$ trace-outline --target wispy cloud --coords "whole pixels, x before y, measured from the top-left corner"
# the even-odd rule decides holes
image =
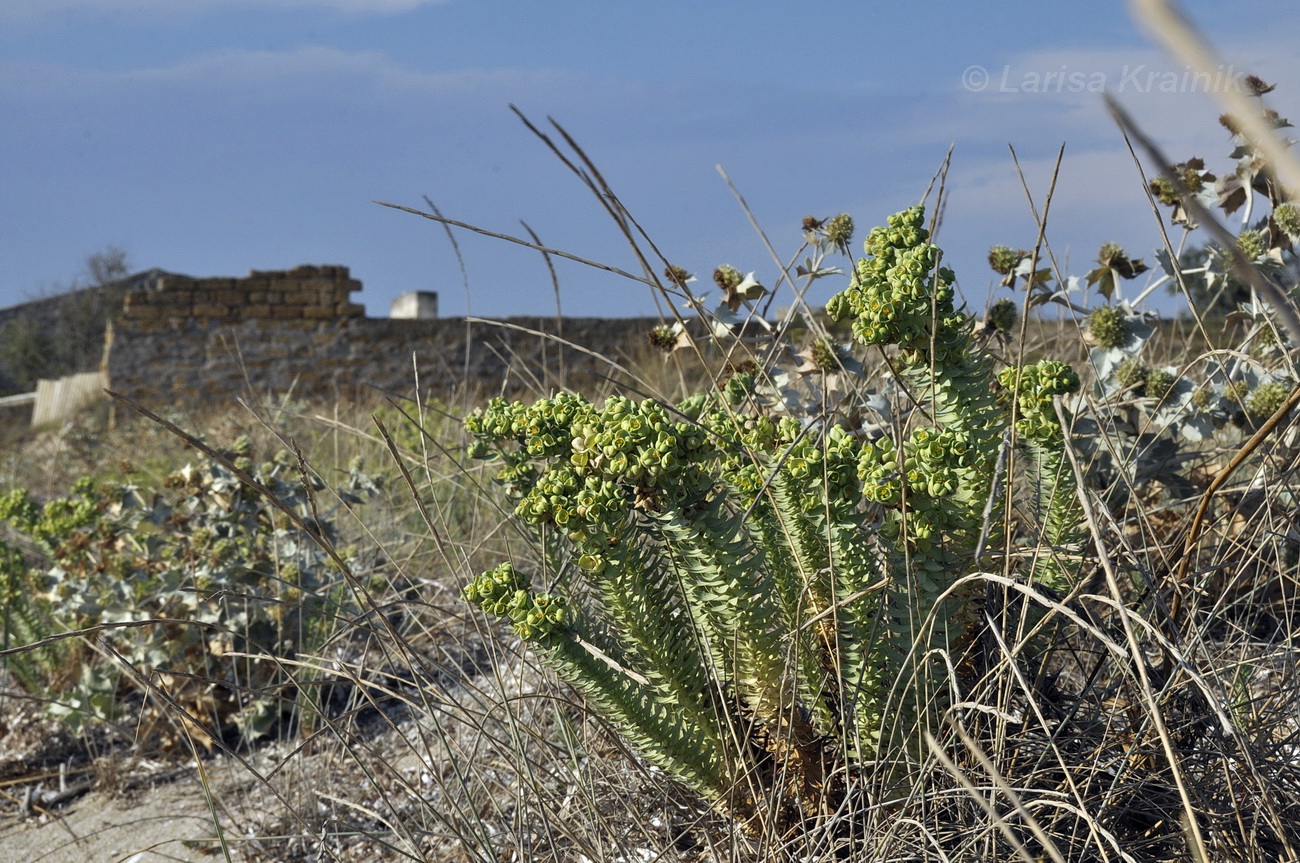
[[[580,73],[551,69],[499,69],[434,72],[415,71],[395,63],[383,52],[354,52],[323,46],[306,46],[286,51],[220,51],[193,56],[165,66],[107,71],[62,64],[20,62],[0,63],[0,98],[37,99],[67,95],[78,99],[162,87],[195,91],[252,92],[261,100],[306,93],[342,98],[355,92],[514,97],[531,92],[562,92],[577,85],[585,78]]]
[[[317,8],[357,14],[391,14],[409,11],[422,6],[445,3],[450,0],[188,0],[181,2],[174,0],[5,0],[0,6],[0,23],[33,23],[67,13],[91,13],[99,15],[119,15],[125,17],[165,15],[188,16],[231,9],[278,9],[285,10]]]

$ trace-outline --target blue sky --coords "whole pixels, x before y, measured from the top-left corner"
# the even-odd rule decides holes
[[[708,281],[713,267],[726,262],[773,283],[777,269],[714,167],[724,165],[782,256],[798,248],[802,217],[851,212],[862,230],[918,200],[950,145],[955,145],[941,244],[970,304],[983,307],[994,281],[983,260],[989,244],[1032,245],[1035,228],[1007,147],[1014,145],[1035,195],[1041,199],[1058,146],[1067,148],[1048,238],[1071,274],[1083,274],[1104,240],[1148,257],[1159,238],[1128,153],[1095,94],[1072,84],[1106,83],[1175,158],[1203,155],[1217,173],[1231,168],[1215,102],[1202,92],[1157,93],[1149,75],[1184,72],[1149,42],[1120,2],[888,3],[834,0],[821,3],[577,0],[0,0],[0,305],[10,305],[71,281],[86,256],[113,243],[126,249],[133,264],[208,277],[321,262],[344,264],[366,285],[359,299],[376,316],[403,290],[437,290],[444,314],[554,314],[555,302],[545,264],[535,252],[459,232],[469,290],[440,226],[371,203],[379,199],[421,208],[428,195],[448,217],[520,235],[522,218],[551,246],[631,270],[636,264],[596,202],[507,108],[512,103],[540,124],[551,115],[575,135],[665,256]],[[1280,83],[1271,105],[1300,122],[1300,8],[1291,0],[1200,1],[1185,7],[1234,68]],[[558,262],[563,310],[572,315],[652,314],[655,307],[647,288],[576,264]]]

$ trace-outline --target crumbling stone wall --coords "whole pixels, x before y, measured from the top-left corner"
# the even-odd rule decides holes
[[[612,372],[606,362],[549,338],[562,330],[563,340],[620,360],[644,350],[646,332],[658,321],[647,319],[512,318],[500,323],[467,322],[462,319],[364,318],[364,308],[349,299],[362,286],[341,266],[305,266],[282,272],[251,272],[246,279],[168,277],[159,280],[153,289],[129,295],[121,315],[111,323],[104,362],[109,388],[151,408],[167,405],[221,407],[241,397],[256,402],[286,396],[308,399],[378,400],[385,393],[407,396],[419,393],[444,397],[467,387],[480,393],[509,395],[566,385],[581,386]]]
[[[301,266],[289,271],[251,271],[246,278],[198,278],[170,275],[159,278],[150,289],[135,292],[127,296],[120,321],[131,321],[133,332],[162,332],[174,328],[173,321],[186,319],[218,324],[249,320],[330,320],[364,316],[364,306],[352,303],[348,295],[362,289],[361,282],[350,278],[347,266]]]

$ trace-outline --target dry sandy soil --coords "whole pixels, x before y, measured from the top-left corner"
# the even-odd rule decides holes
[[[259,863],[329,859],[381,861],[391,856],[362,839],[332,841],[328,854],[287,813],[292,809],[320,814],[315,826],[326,826],[333,820],[322,801],[367,786],[359,766],[331,748],[315,752],[287,742],[269,744],[240,759],[224,755],[204,756],[199,763],[181,753],[140,756],[127,742],[102,734],[88,740],[75,738],[63,726],[46,718],[36,706],[10,700],[0,705],[0,863],[153,863],[157,861],[223,861],[218,825],[234,860]],[[424,766],[402,743],[399,733],[389,731],[370,738],[368,751],[404,774],[419,776]]]
[[[80,740],[43,716],[35,706],[10,700],[0,708],[4,731],[0,738],[0,862],[11,863],[67,863],[89,861],[211,861],[217,846],[202,840],[214,837],[214,821],[193,764],[185,765],[178,759],[147,759],[132,755],[127,747],[112,744],[107,738]],[[238,779],[227,767],[212,763],[206,771],[223,800],[237,799]]]
[[[211,861],[220,848],[210,841],[214,834],[213,822],[199,784],[189,777],[126,795],[93,791],[74,801],[34,815],[6,814],[0,827],[0,859],[14,863],[84,863],[88,861],[121,861],[125,863],[151,863],[155,861]]]

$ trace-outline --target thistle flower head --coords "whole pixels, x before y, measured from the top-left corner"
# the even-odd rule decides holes
[[[1256,97],[1262,96],[1274,90],[1276,85],[1268,84],[1261,77],[1251,74],[1242,79],[1242,83],[1249,94]]]
[[[828,339],[817,339],[811,347],[810,353],[812,362],[819,370],[827,372],[839,371],[842,365],[835,347]]]
[[[1271,381],[1260,385],[1250,392],[1245,401],[1246,410],[1254,418],[1260,420],[1270,417],[1285,403],[1291,391],[1286,384],[1276,381]]]
[[[1144,394],[1157,400],[1163,400],[1178,381],[1178,375],[1165,369],[1157,368],[1150,370],[1147,376]]]
[[[739,286],[745,277],[739,270],[732,266],[727,264],[723,264],[716,269],[713,274],[714,281],[724,292],[733,290]]]
[[[1273,212],[1273,218],[1278,227],[1294,241],[1300,238],[1300,207],[1291,202],[1284,202],[1276,207]]]
[[[648,341],[655,348],[665,353],[671,353],[677,345],[678,339],[678,334],[671,325],[658,325],[650,330],[647,334]]]
[[[1018,266],[1023,259],[1030,254],[1025,250],[1016,250],[1004,245],[997,245],[990,248],[988,255],[988,261],[991,268],[996,272],[1002,275],[1010,275]]]
[[[679,287],[685,286],[687,282],[691,281],[693,277],[685,268],[674,265],[670,265],[664,270],[664,275],[670,283]]]
[[[1226,384],[1224,388],[1224,396],[1235,405],[1242,403],[1247,397],[1250,390],[1249,384],[1243,380],[1235,380]]]
[[[1259,329],[1254,338],[1254,346],[1265,351],[1277,346],[1277,334],[1272,326],[1266,322]]]
[[[994,330],[998,332],[1009,332],[1015,328],[1019,318],[1019,308],[1014,300],[1005,298],[997,301],[990,307],[986,316],[986,322]]]
[[[830,219],[824,226],[824,239],[839,252],[846,255],[850,253],[850,244],[854,230],[854,223],[852,218],[849,214],[841,213]]]
[[[1115,262],[1127,258],[1122,247],[1116,243],[1112,242],[1106,242],[1100,247],[1097,262],[1103,266],[1114,266]]]
[[[1180,199],[1178,191],[1174,184],[1162,175],[1154,177],[1149,184],[1150,193],[1161,203],[1168,206],[1172,206],[1178,203]]]
[[[1237,237],[1237,247],[1248,260],[1255,260],[1264,256],[1268,250],[1268,243],[1262,231],[1256,230],[1245,230]]]
[[[1087,330],[1093,342],[1100,347],[1108,349],[1117,348],[1125,344],[1129,336],[1129,328],[1127,318],[1122,310],[1113,306],[1101,306],[1090,314],[1087,323]]]
[[[1139,390],[1146,384],[1151,371],[1149,367],[1136,358],[1130,358],[1119,365],[1116,369],[1116,379],[1126,390],[1133,389]]]

